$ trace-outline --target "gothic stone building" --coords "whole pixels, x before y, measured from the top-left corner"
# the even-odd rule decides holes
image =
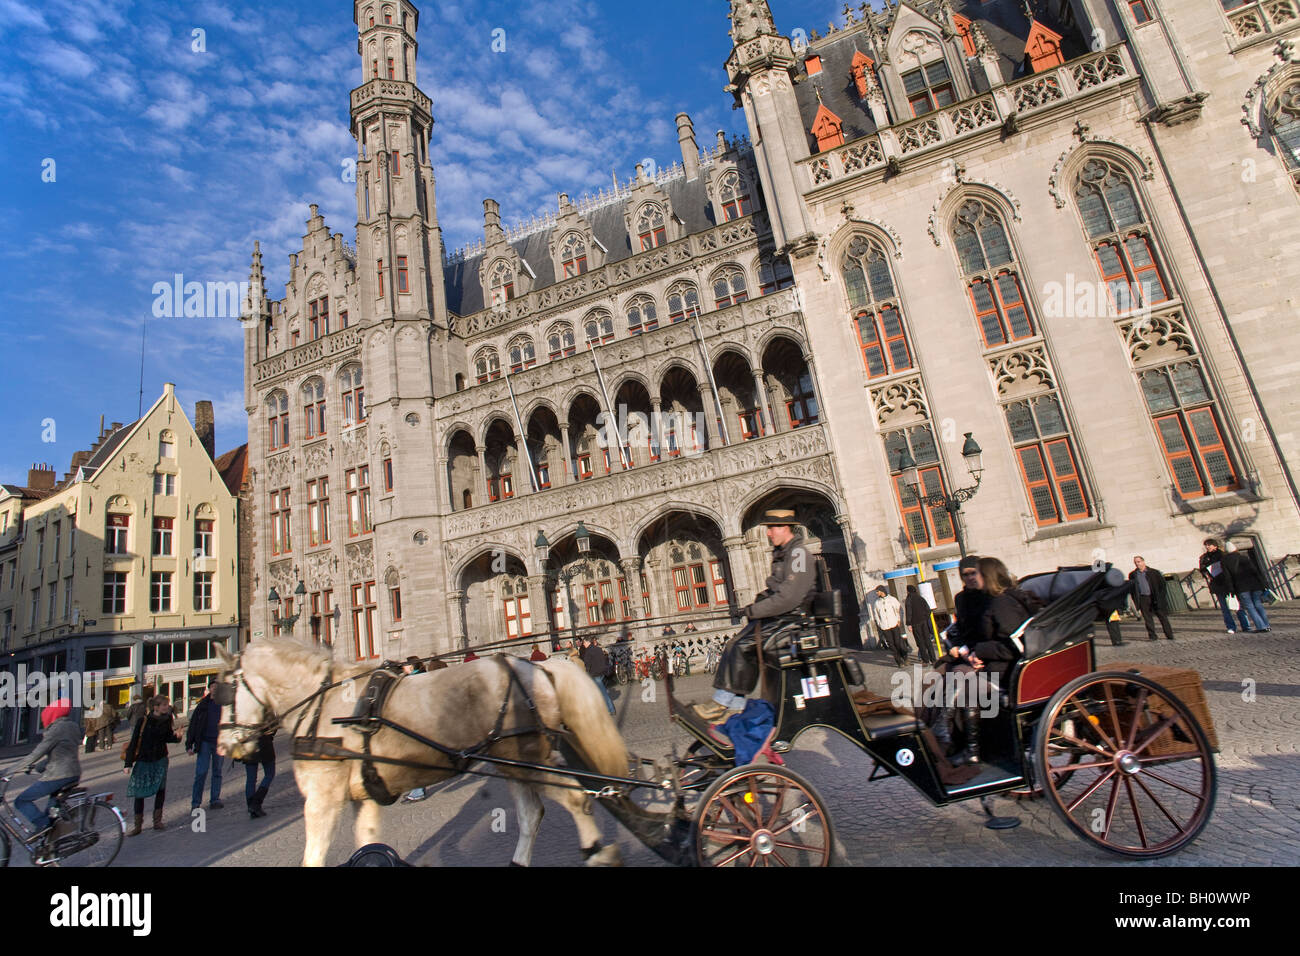
[[[438,223],[430,158],[431,102],[416,84],[418,10],[404,1],[358,0],[361,85],[351,93],[352,132],[358,143],[356,249],[313,212],[283,300],[269,301],[256,249],[244,325],[253,535],[252,638],[283,629],[333,645],[344,659],[406,656],[573,628],[661,627],[664,620],[722,621],[763,586],[769,551],[756,520],[769,507],[792,507],[847,599],[846,641],[859,638],[859,610],[876,581],[938,576],[937,601],[949,605],[958,538],[1022,571],[1142,554],[1166,571],[1191,568],[1207,529],[1232,534],[1264,560],[1298,550],[1300,526],[1292,467],[1300,411],[1287,388],[1298,360],[1287,279],[1295,276],[1298,63],[1286,38],[1300,22],[1295,0],[1217,5],[1196,0],[925,1],[845,13],[826,33],[778,32],[766,3],[733,0],[728,85],[750,134],[700,150],[688,115],[677,116],[682,162],[573,203],[564,194],[549,218],[506,231],[496,201],[485,200],[482,244],[446,255]],[[960,456],[966,431],[984,447],[978,495],[956,516],[917,501],[901,470],[909,456],[927,493],[971,484]]]

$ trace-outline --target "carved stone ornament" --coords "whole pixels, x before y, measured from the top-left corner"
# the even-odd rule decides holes
[[[1275,45],[1273,52],[1278,62],[1256,80],[1248,90],[1241,106],[1242,114],[1241,123],[1247,127],[1252,137],[1258,140],[1264,135],[1266,125],[1265,106],[1267,101],[1292,71],[1292,67],[1300,63],[1300,44],[1294,39],[1282,39]]]
[[[316,474],[327,469],[331,454],[329,446],[323,442],[319,442],[304,449],[305,466],[308,474]]]
[[[1097,135],[1088,136],[1088,126],[1081,123],[1075,125],[1079,141],[1061,153],[1056,162],[1049,178],[1049,193],[1053,196],[1057,209],[1067,206],[1067,197],[1072,191],[1067,183],[1062,183],[1061,179],[1062,173],[1070,157],[1082,148],[1096,144],[1114,147],[1137,159],[1141,166],[1141,178],[1147,182],[1155,179],[1154,163],[1149,154],[1142,148],[1132,146],[1114,139],[1104,139]]]
[[[927,231],[937,247],[942,245],[942,231],[939,221],[939,211],[946,198],[954,189],[971,185],[982,186],[998,194],[1011,204],[1013,220],[1019,223],[1022,219],[1020,212],[1021,204],[1008,187],[990,180],[976,180],[966,176],[962,166],[961,177],[954,175],[953,180],[945,185],[934,203],[928,220]]]
[[[876,416],[878,427],[882,430],[917,421],[928,420],[930,416],[922,384],[920,378],[912,378],[890,383],[871,390],[871,400]]]
[[[1160,315],[1126,319],[1118,324],[1119,331],[1125,342],[1133,366],[1149,364],[1153,362],[1196,356],[1197,352],[1193,336],[1182,314],[1177,312]]]
[[[846,201],[841,208],[838,222],[823,235],[818,245],[818,266],[824,281],[831,281],[835,274],[828,259],[828,249],[831,239],[850,223],[854,223],[871,226],[887,234],[892,242],[894,259],[901,261],[903,257],[901,236],[888,225],[878,220],[857,214],[853,206]]]
[[[994,356],[989,359],[989,364],[1000,398],[1014,398],[1054,388],[1055,384],[1051,369],[1042,346],[1035,346]]]
[[[338,557],[334,552],[326,550],[307,554],[306,560],[306,570],[305,583],[308,591],[318,591],[333,588],[337,576],[339,561]]]
[[[366,540],[358,543],[346,545],[345,553],[347,580],[351,583],[356,583],[374,579],[373,541]]]
[[[328,292],[328,285],[323,275],[317,273],[309,281],[306,286],[306,299],[310,302],[325,296]]]
[[[266,459],[266,477],[272,487],[280,487],[288,484],[295,470],[293,459],[287,453]]]

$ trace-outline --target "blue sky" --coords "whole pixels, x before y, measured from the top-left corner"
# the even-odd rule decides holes
[[[155,282],[246,280],[253,240],[260,239],[271,297],[283,296],[290,253],[299,250],[310,203],[317,203],[330,228],[355,243],[355,187],[341,173],[356,148],[348,129],[348,94],[362,79],[351,3],[202,2],[134,3],[124,0],[0,1],[0,336],[7,353],[0,389],[8,413],[0,447],[0,481],[21,484],[32,461],[49,461],[62,475],[74,451],[94,441],[99,419],[132,421],[139,405],[141,323],[148,317],[143,392],[146,409],[171,380],[190,415],[201,397],[216,406],[218,452],[244,442],[242,334],[237,318],[152,318]],[[673,117],[683,109],[692,115],[700,144],[712,143],[714,131],[744,132],[743,114],[732,110],[722,64],[729,52],[727,3],[717,0],[658,0],[651,4],[573,0],[529,2],[420,3],[419,86],[432,97],[436,122],[432,149],[440,220],[451,249],[481,238],[482,198],[497,198],[507,223],[551,211],[559,190],[577,196],[627,178],[645,156],[662,165],[680,159]],[[772,10],[781,31],[824,29],[844,3],[774,0]],[[491,49],[497,28],[505,29],[505,52]]]

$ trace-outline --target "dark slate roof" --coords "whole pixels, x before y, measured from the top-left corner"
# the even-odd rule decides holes
[[[137,423],[133,422],[115,430],[105,438],[100,446],[88,460],[81,466],[89,469],[93,472],[105,463],[114,451],[125,439]]]
[[[232,495],[238,497],[247,473],[247,461],[248,445],[245,443],[237,448],[218,456],[214,463],[224,483]]]
[[[706,192],[707,166],[694,181],[687,181],[683,175],[658,184],[668,197],[674,213],[684,222],[687,235],[703,232],[716,225],[713,208]],[[484,256],[480,253],[445,265],[444,276],[448,310],[465,317],[482,310],[485,306],[479,272]],[[625,222],[626,196],[582,213],[595,238],[606,250],[606,264],[612,264],[631,257],[633,253]],[[551,226],[509,243],[535,273],[534,291],[556,283],[555,268],[547,245],[555,230]]]
[[[817,145],[811,129],[819,107],[817,91],[821,92],[821,101],[841,119],[846,143],[876,131],[870,112],[859,97],[851,72],[851,62],[856,51],[860,50],[879,64],[880,59],[873,47],[869,31],[855,28],[831,34],[812,43],[806,54],[821,57],[822,72],[809,78],[802,63],[795,90],[811,151],[817,152]],[[978,23],[999,56],[1003,75],[1012,78],[1026,75],[1025,48],[1031,23],[1023,14],[1019,0],[953,0],[954,12]],[[1049,10],[1050,4],[1037,0],[1034,4],[1036,20],[1062,36],[1062,53],[1067,60],[1087,52],[1089,45],[1076,26],[1066,26]],[[922,13],[930,13],[927,3],[914,3]]]
[[[0,484],[0,488],[11,495],[24,499],[39,500],[43,499],[54,493],[54,489],[35,489],[24,486],[20,486],[13,484]]]

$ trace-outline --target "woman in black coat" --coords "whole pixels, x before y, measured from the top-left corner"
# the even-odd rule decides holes
[[[982,640],[971,649],[972,663],[979,669],[998,674],[1007,673],[1021,654],[1021,650],[1012,642],[1011,637],[1025,621],[1043,608],[1043,602],[1038,597],[1017,587],[1015,580],[1001,560],[986,557],[979,560],[979,569],[990,600],[982,621]]]

